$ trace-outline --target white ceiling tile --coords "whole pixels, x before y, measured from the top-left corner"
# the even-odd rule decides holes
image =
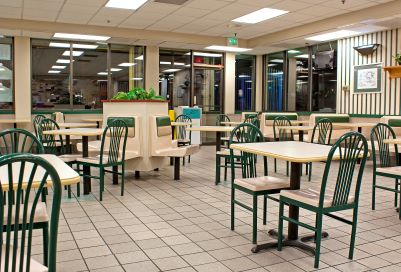
[[[96,6],[100,8],[101,7],[105,6],[105,4],[109,1],[107,0],[83,0],[85,1],[79,0],[66,0],[65,6],[66,5],[71,4],[75,5],[90,6]]]
[[[99,12],[95,14],[89,22],[90,25],[112,26],[116,26],[120,24],[133,13],[131,10],[121,9],[107,8],[103,8],[99,10]]]
[[[316,16],[314,15],[319,14],[319,16],[322,16],[328,14],[333,16],[330,16],[330,17],[338,15],[340,13],[345,13],[346,11],[339,9],[338,9],[331,7],[322,6],[314,5],[316,6],[312,6],[305,9],[300,10],[296,13],[301,14],[311,15]]]
[[[281,1],[273,5],[272,8],[280,9],[292,12],[299,10],[304,9],[308,7],[312,6],[312,4],[291,0],[284,0],[286,1]],[[330,0],[333,1],[335,0]]]
[[[77,13],[61,13],[56,20],[58,22],[66,23],[79,24],[87,24],[91,18],[86,15],[87,14]]]
[[[277,3],[283,0],[251,0],[253,1],[245,0],[238,0],[237,3],[240,4],[249,5],[258,7],[263,8],[268,8]],[[320,1],[324,1],[326,0],[322,0]]]
[[[0,6],[3,7],[3,6],[10,7],[22,7],[23,1],[24,0],[0,0]],[[2,12],[3,14],[3,10],[1,10]]]
[[[43,9],[36,9],[30,8],[32,9],[26,9],[26,7],[23,11],[23,19],[30,20],[49,21],[55,21],[57,16],[57,12],[50,12],[49,10]]]
[[[185,6],[189,7],[202,9],[209,10],[217,10],[230,4],[229,2],[212,0],[194,0],[192,1]]]
[[[148,2],[136,11],[137,12],[145,12],[158,13],[169,14],[181,8],[183,6],[179,5],[176,5],[160,3],[159,3],[151,1]]]
[[[12,18],[21,19],[22,12],[22,8],[15,7],[1,6],[0,5],[1,17],[4,18]]]
[[[64,1],[62,0],[26,0],[28,1],[24,1],[23,4],[24,10],[28,10],[33,9],[38,10],[53,11],[58,12],[62,6]]]
[[[182,7],[184,8],[179,9],[172,14],[172,15],[177,16],[187,16],[195,18],[199,18],[209,13],[209,11],[207,10],[195,8],[186,7]]]

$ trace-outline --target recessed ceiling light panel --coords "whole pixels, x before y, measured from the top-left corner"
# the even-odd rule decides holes
[[[234,22],[251,24],[255,24],[263,21],[277,17],[287,13],[289,12],[287,11],[276,9],[267,8],[263,8],[261,9],[248,14],[232,20]]]
[[[49,70],[48,73],[51,74],[57,74],[61,72],[62,71],[56,70]]]
[[[149,0],[109,0],[106,5],[106,7],[112,8],[116,8],[125,9],[135,10],[142,6],[142,5],[148,1]]]
[[[110,39],[112,37],[107,36],[89,35],[81,34],[63,33],[55,33],[53,37],[55,38],[59,38],[75,40],[81,40],[100,41],[106,41]]]
[[[70,60],[66,59],[59,59],[55,62],[57,63],[68,64],[70,63]]]
[[[229,46],[225,46],[213,45],[205,48],[205,49],[210,50],[222,51],[229,52],[244,52],[252,50],[253,49],[245,48],[235,47]]]
[[[347,37],[354,36],[360,34],[360,32],[349,30],[338,30],[340,31],[336,31],[319,35],[314,36],[306,38],[306,40],[319,41],[325,41],[334,40]]]
[[[65,69],[66,67],[67,66],[54,65],[53,64],[52,69]]]
[[[73,44],[73,48],[80,49],[97,49],[98,47],[98,45],[84,44]],[[49,47],[67,48],[70,48],[70,44],[69,43],[51,42],[49,43]]]
[[[73,51],[73,56],[75,57],[80,56],[85,52],[83,51]],[[70,51],[66,51],[61,55],[66,56],[70,56]]]
[[[135,64],[137,63],[132,63],[124,62],[126,63],[121,63],[117,66],[124,67],[129,67],[137,65]]]
[[[222,54],[213,53],[199,52],[194,52],[193,55],[195,56],[210,57],[222,57]],[[190,55],[190,53],[187,54]]]

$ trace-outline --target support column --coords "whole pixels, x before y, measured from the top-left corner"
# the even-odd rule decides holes
[[[15,115],[16,119],[31,119],[31,59],[30,38],[17,36],[18,37],[14,37],[14,93],[15,93],[14,97]]]
[[[262,55],[258,55],[256,56],[255,79],[255,111],[260,112],[258,111],[262,111],[263,106],[263,57]]]
[[[224,83],[225,89],[224,97],[225,105],[224,114],[234,114],[235,112],[235,53],[226,53],[225,58],[225,85]]]
[[[160,94],[159,87],[159,48],[156,46],[147,46],[146,48],[145,59],[145,89],[149,89],[152,88],[155,90],[156,94]]]

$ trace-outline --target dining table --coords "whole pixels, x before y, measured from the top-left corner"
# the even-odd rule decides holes
[[[299,141],[303,142],[304,140],[304,132],[307,131],[313,131],[314,127],[315,126],[303,126],[297,125],[299,126],[280,126],[279,129],[290,130],[299,132],[298,133],[299,137]]]
[[[290,190],[296,190],[300,189],[302,164],[306,163],[326,161],[332,146],[296,141],[284,141],[282,142],[270,142],[254,143],[232,144],[229,148],[236,150],[282,160],[291,162],[290,183]],[[314,248],[303,242],[314,238],[311,236],[307,236],[299,239],[298,229],[298,225],[290,222],[288,222],[288,234],[283,244],[284,246],[297,247],[310,252],[314,254]],[[263,244],[257,245],[251,251],[255,253],[263,249],[277,248],[277,241]],[[299,220],[299,207],[291,205],[289,207],[289,217],[295,220]],[[277,230],[270,230],[269,233],[273,236],[277,235]],[[333,160],[339,159],[339,155],[335,154],[334,153]],[[327,233],[323,232],[322,237],[328,237]]]
[[[31,120],[29,119],[0,119],[0,124],[13,124],[13,127],[16,128],[17,128],[17,124],[22,123],[31,123]]]
[[[221,137],[222,133],[230,132],[236,128],[232,126],[193,126],[195,127],[186,128],[187,131],[191,131],[208,132],[215,132],[216,134],[216,151],[220,151],[221,149]]]
[[[68,129],[64,129],[44,131],[43,133],[49,135],[58,135],[65,136],[66,140],[66,145],[70,147],[70,136],[78,136],[82,137],[82,157],[88,157],[89,153],[88,149],[89,141],[89,137],[94,136],[99,136],[103,134],[103,129],[95,128],[72,128]],[[84,186],[84,194],[86,195],[91,192],[91,179],[89,178],[90,174],[90,166],[83,166],[83,172],[84,176],[83,180]]]
[[[76,184],[80,182],[80,177],[78,173],[68,165],[55,155],[51,154],[42,154],[38,155],[33,155],[40,157],[44,159],[48,162],[54,167],[58,174],[62,185],[69,185]],[[0,169],[0,178],[1,184],[3,191],[8,191],[9,187],[8,180],[8,165],[3,165]],[[42,167],[38,167],[36,172],[31,186],[34,188],[38,188],[40,185],[45,171]],[[12,169],[14,176],[14,188],[17,188],[18,184],[18,177],[21,163],[13,163]],[[22,188],[24,188],[24,182],[26,184],[30,177],[32,166],[34,164],[28,163],[25,166],[25,170],[23,180],[23,184]],[[50,176],[49,175],[46,185],[47,187],[51,187],[52,183]]]
[[[348,123],[344,123],[338,122],[340,123],[334,122],[332,123],[333,129],[350,129],[357,132],[362,133],[362,129],[365,128],[371,128],[378,124],[377,123],[361,122]]]
[[[59,127],[62,128],[88,128],[92,127],[93,128],[97,128],[97,124],[93,123],[88,123],[73,122],[69,123],[65,122],[67,123],[58,123]]]
[[[223,125],[236,126],[241,124],[244,122],[238,121],[223,121],[219,123]]]
[[[96,123],[97,126],[95,127],[100,128],[100,124],[103,122],[103,118],[86,118],[81,120],[84,122],[91,122]]]

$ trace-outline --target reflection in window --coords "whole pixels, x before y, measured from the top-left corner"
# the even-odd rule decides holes
[[[0,109],[13,109],[13,58],[12,60],[13,52],[13,45],[12,38],[7,38],[0,35]]]
[[[309,59],[308,48],[301,48],[299,49],[289,50],[288,53],[288,111],[309,111],[309,65]]]
[[[249,55],[236,55],[236,82],[235,105],[235,111],[252,111],[253,109],[254,83],[254,74],[255,60],[255,56]]]
[[[285,60],[284,52],[275,53],[267,55],[266,60],[266,66],[265,70],[267,74],[265,78],[265,86],[267,93],[264,98],[264,109],[267,111],[276,111],[280,112],[284,110],[285,93],[284,76],[284,58]]]

